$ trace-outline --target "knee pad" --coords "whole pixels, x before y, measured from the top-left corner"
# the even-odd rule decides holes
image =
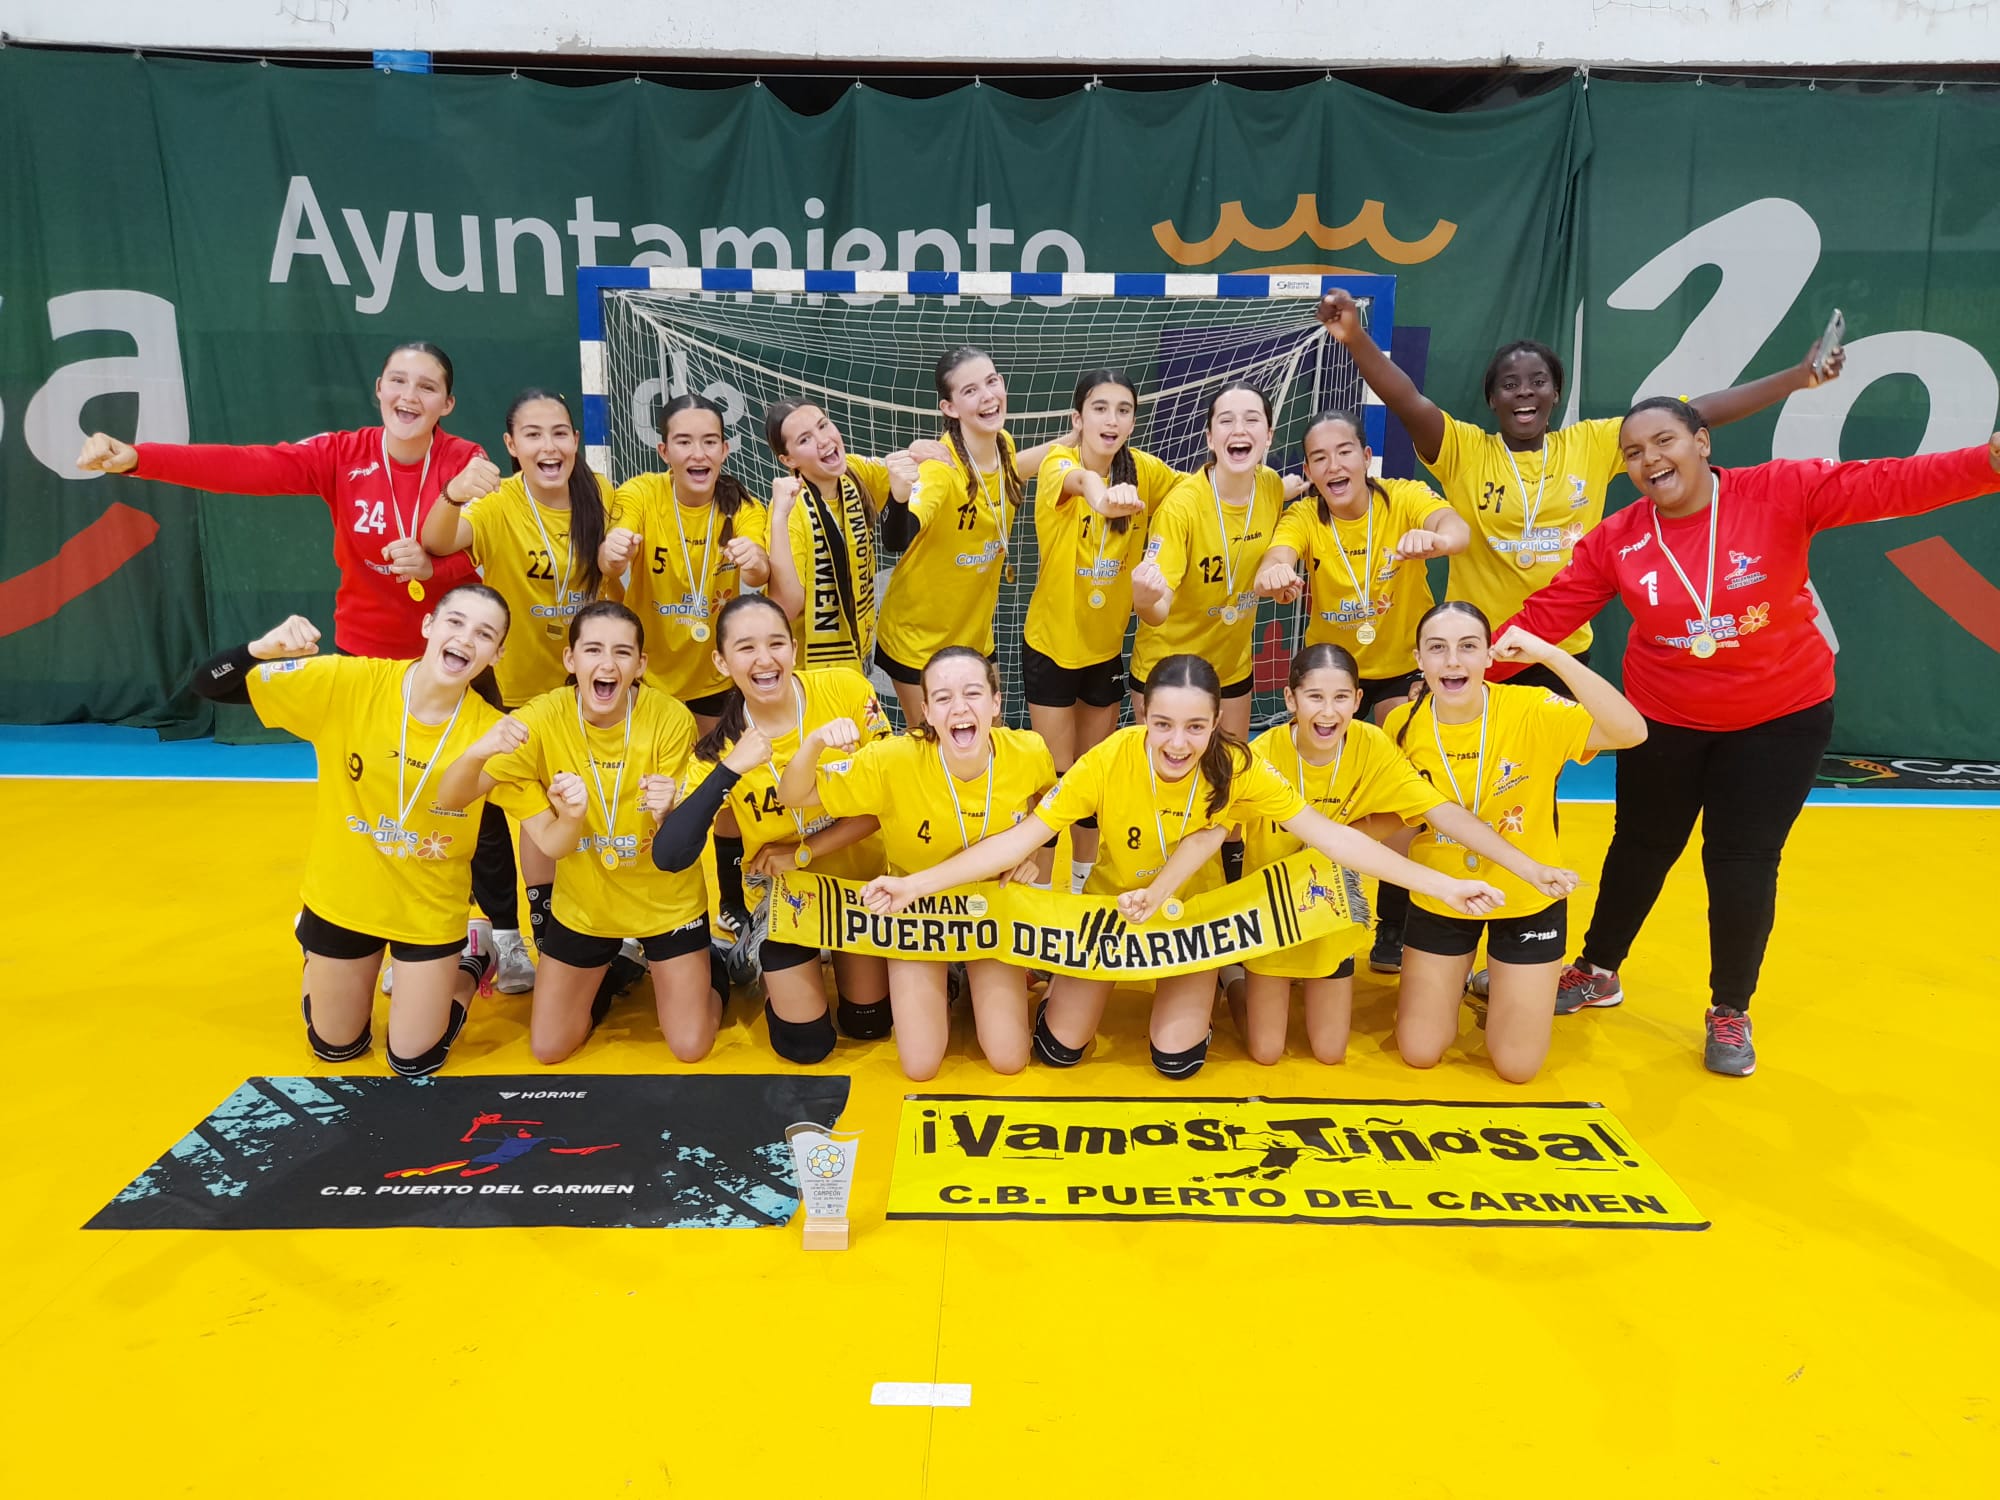
[[[386,1053],[387,1060],[395,1072],[406,1077],[422,1077],[435,1073],[444,1065],[450,1050],[467,1017],[467,1008],[455,1000],[451,1007],[451,1013],[443,1035],[431,1048],[413,1058],[406,1058],[389,1049]]]
[[[1046,1020],[1047,1001],[1043,1000],[1038,1007],[1033,1034],[1033,1045],[1036,1056],[1046,1065],[1064,1068],[1076,1066],[1085,1056],[1085,1049],[1069,1046],[1055,1037]]]
[[[850,1039],[861,1040],[876,1040],[887,1037],[892,1033],[892,1007],[887,999],[870,1004],[859,1004],[841,996],[837,1003],[838,1030]]]
[[[767,998],[765,1014],[772,1047],[784,1060],[803,1065],[811,1065],[824,1060],[833,1051],[837,1038],[832,1017],[825,1012],[808,1022],[791,1022],[779,1017]]]
[[[305,1022],[309,1046],[316,1058],[324,1062],[339,1063],[350,1061],[366,1053],[372,1045],[372,1023],[365,1024],[358,1036],[349,1043],[337,1046],[327,1043],[316,1031],[312,1024],[310,996],[302,999],[302,1012]]]
[[[1196,1045],[1180,1052],[1165,1052],[1156,1044],[1151,1046],[1152,1059],[1156,1070],[1165,1077],[1176,1079],[1187,1078],[1199,1071],[1205,1061],[1210,1042],[1210,1036],[1205,1036]]]

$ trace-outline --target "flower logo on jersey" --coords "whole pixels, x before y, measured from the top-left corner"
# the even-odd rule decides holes
[[[1748,554],[1730,548],[1729,555],[1732,566],[1724,581],[1725,587],[1731,589],[1747,587],[1765,580],[1767,575],[1753,570],[1761,560],[1761,556]]]
[[[1746,609],[1738,621],[1738,635],[1750,635],[1769,625],[1769,602],[1761,602]]]
[[[448,858],[448,847],[453,841],[452,836],[436,832],[432,832],[422,835],[415,848],[415,857],[422,860],[442,861]]]
[[[1504,834],[1518,834],[1524,832],[1525,820],[1525,807],[1519,804],[1502,814],[1497,825],[1498,831]]]
[[[1495,795],[1510,789],[1526,779],[1528,773],[1521,764],[1502,758],[1498,766],[1498,779],[1490,791]]]
[[[1572,522],[1564,528],[1562,535],[1563,545],[1567,548],[1573,550],[1582,539],[1586,533],[1587,528],[1580,522]]]

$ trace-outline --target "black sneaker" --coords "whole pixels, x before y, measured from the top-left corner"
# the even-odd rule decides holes
[[[1369,957],[1369,967],[1373,972],[1385,974],[1398,973],[1401,967],[1403,944],[1400,933],[1378,926]]]

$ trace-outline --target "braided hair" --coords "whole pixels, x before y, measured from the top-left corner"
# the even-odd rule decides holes
[[[1108,385],[1121,388],[1131,395],[1136,409],[1139,397],[1136,385],[1125,372],[1108,368],[1100,368],[1084,372],[1074,387],[1071,410],[1081,419],[1085,401],[1097,388]],[[1112,456],[1107,482],[1110,486],[1137,485],[1137,470],[1129,437]],[[1115,534],[1124,534],[1129,528],[1131,517],[1121,515],[1107,519],[1108,529]]]
[[[1025,501],[1025,486],[1017,471],[1015,447],[1011,436],[1004,428],[996,435],[1005,497],[1011,514],[1017,514]],[[984,497],[980,474],[970,458],[965,442],[961,422],[954,416],[945,419],[945,439],[966,476],[968,499],[977,505]],[[962,344],[941,355],[934,368],[934,383],[939,401],[951,400],[951,377],[959,368],[975,359],[991,359],[985,350]]]

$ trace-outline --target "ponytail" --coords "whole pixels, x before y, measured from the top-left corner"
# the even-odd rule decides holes
[[[1416,637],[1420,647],[1424,629],[1434,619],[1448,612],[1457,612],[1470,617],[1479,624],[1489,644],[1492,638],[1492,628],[1488,617],[1475,605],[1465,600],[1447,600],[1433,606],[1420,618],[1416,630]],[[1411,712],[1404,720],[1397,733],[1395,742],[1399,750],[1404,748],[1408,731],[1416,716],[1417,710],[1430,694],[1429,677],[1420,675],[1417,694],[1411,701]]]
[[[1346,674],[1359,687],[1360,679],[1358,664],[1353,656],[1345,647],[1333,642],[1322,642],[1305,646],[1295,656],[1288,671],[1287,686],[1295,692],[1311,672],[1318,670],[1333,670]]]
[[[598,477],[585,463],[579,439],[579,448],[567,482],[571,516],[569,549],[572,560],[580,553],[584,559],[581,579],[585,596],[595,596],[603,584],[597,556],[609,522]],[[526,404],[540,400],[553,401],[562,407],[573,431],[576,419],[565,396],[547,388],[529,387],[518,394],[507,410],[503,426],[511,434],[519,410]],[[514,473],[523,471],[518,457],[511,458]]]
[[[1221,683],[1214,667],[1203,658],[1190,654],[1178,654],[1165,657],[1147,677],[1141,703],[1149,705],[1154,692],[1165,687],[1188,688],[1208,695],[1216,720],[1209,741],[1198,761],[1199,770],[1211,786],[1206,812],[1213,818],[1228,804],[1234,776],[1249,765],[1252,754],[1246,745],[1225,730],[1220,723]]]
[[[1309,443],[1311,435],[1319,426],[1331,423],[1347,426],[1365,449],[1366,445],[1365,429],[1361,418],[1349,408],[1333,408],[1322,412],[1314,417],[1305,430],[1304,441]],[[1323,524],[1332,527],[1334,520],[1330,506],[1315,484],[1314,495],[1318,515]],[[1370,474],[1365,477],[1371,504],[1378,496],[1387,505],[1390,499],[1385,487],[1374,475]]]
[[[746,487],[726,470],[717,475],[713,503],[723,522],[718,541],[718,545],[726,545],[734,536],[734,518],[741,507],[751,497]],[[727,415],[716,402],[696,392],[687,392],[663,405],[659,418],[659,429],[663,443],[667,438],[672,417],[684,411],[699,410],[714,414],[726,443],[727,439]]]
[[[1006,508],[1017,515],[1025,500],[1025,487],[1016,467],[1016,450],[1011,436],[1003,428],[997,438]],[[970,459],[965,443],[961,423],[956,417],[948,417],[944,424],[946,441],[965,473],[968,499],[976,504],[982,500],[983,492],[979,472]],[[950,377],[956,369],[973,359],[990,358],[986,351],[970,345],[961,345],[946,351],[934,366],[934,383],[939,401],[950,401]],[[1004,544],[1008,515],[1002,514],[1002,540]]]
[[[744,732],[747,721],[747,708],[741,689],[733,682],[726,692],[716,726],[698,740],[694,748],[694,758],[715,763]],[[728,643],[734,619],[750,610],[761,608],[771,610],[779,619],[788,633],[792,624],[780,606],[763,593],[738,594],[727,601],[717,613],[715,620],[715,638],[718,652]]]
[[[1084,404],[1093,390],[1105,385],[1114,385],[1127,391],[1133,398],[1135,413],[1138,402],[1138,391],[1132,380],[1123,371],[1099,367],[1080,376],[1074,388],[1071,409],[1080,419]],[[1129,437],[1112,456],[1107,482],[1109,486],[1126,485],[1137,486],[1137,469]],[[1129,530],[1130,516],[1121,515],[1108,519],[1107,528],[1115,534],[1123,534]]]

